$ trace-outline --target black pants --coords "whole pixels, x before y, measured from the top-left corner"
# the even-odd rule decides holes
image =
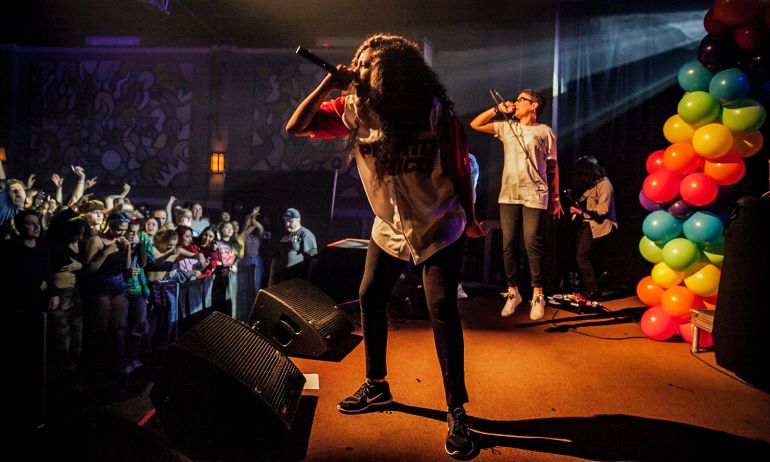
[[[465,236],[443,249],[418,266],[422,271],[426,300],[434,334],[434,339],[442,373],[447,405],[450,410],[465,404],[468,400],[464,376],[464,343],[456,296],[460,267],[465,240]],[[366,358],[366,372],[369,379],[383,379],[387,376],[386,356],[388,328],[387,303],[393,288],[407,262],[391,257],[370,240],[367,252],[364,274],[359,291]]]
[[[582,283],[586,291],[591,292],[597,292],[599,289],[599,285],[594,268],[594,262],[602,262],[603,258],[602,249],[606,244],[614,233],[614,229],[607,235],[596,239],[593,237],[589,222],[583,221],[577,232],[576,239],[576,262]]]
[[[533,208],[518,204],[500,204],[500,217],[503,245],[503,259],[508,287],[517,287],[521,285],[522,279],[519,273],[519,262],[522,256],[520,241],[522,235],[528,260],[532,287],[541,288],[544,284],[543,261],[544,257],[543,244],[543,235],[546,210]]]

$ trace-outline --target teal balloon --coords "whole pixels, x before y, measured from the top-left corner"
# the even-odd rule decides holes
[[[678,82],[681,88],[688,92],[697,91],[707,91],[714,74],[704,66],[696,59],[686,62],[680,69],[677,76]]]
[[[662,252],[663,261],[671,268],[675,270],[684,270],[690,267],[699,261],[701,253],[697,245],[685,238],[680,237],[671,240],[664,245]]]
[[[663,261],[662,248],[645,236],[640,239],[639,245],[639,249],[640,253],[644,259],[651,263],[656,264]]]
[[[736,68],[730,68],[719,72],[713,76],[709,84],[708,90],[711,95],[719,100],[723,104],[725,104],[747,96],[750,90],[750,83],[748,78],[743,71]]]
[[[762,104],[752,99],[747,98],[743,98],[724,105],[722,112],[722,124],[733,132],[750,131],[758,130],[763,125],[766,120],[766,111]]]
[[[694,243],[699,245],[706,246],[719,242],[722,236],[724,229],[723,223],[719,217],[711,212],[701,210],[694,213],[686,220],[682,226],[682,230],[685,237]]]
[[[659,210],[651,213],[644,220],[642,226],[643,234],[649,239],[659,245],[662,245],[671,240],[680,236],[682,231],[682,222],[668,212],[663,210]]]
[[[705,91],[693,91],[685,94],[681,99],[678,105],[678,114],[686,123],[697,126],[703,125],[714,121],[720,114],[721,106],[720,102],[709,93]]]

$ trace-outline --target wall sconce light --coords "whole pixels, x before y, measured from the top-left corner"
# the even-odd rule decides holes
[[[210,159],[210,173],[225,173],[225,154],[222,152],[212,152]]]
[[[5,147],[0,146],[0,162],[6,161],[7,160],[7,156]]]

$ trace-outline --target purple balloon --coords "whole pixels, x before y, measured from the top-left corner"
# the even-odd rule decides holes
[[[732,38],[723,36],[707,35],[701,42],[698,49],[697,56],[702,65],[713,72],[717,72],[730,67],[734,64],[737,53],[737,48]]]
[[[694,211],[694,207],[682,199],[679,199],[669,206],[668,211],[670,214],[678,218],[685,218]]]
[[[643,190],[640,190],[639,195],[639,201],[642,207],[649,212],[653,212],[659,210],[663,210],[664,206],[653,201],[647,197]]]

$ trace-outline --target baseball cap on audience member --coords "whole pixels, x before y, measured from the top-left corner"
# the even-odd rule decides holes
[[[282,216],[283,219],[299,219],[300,215],[299,211],[295,208],[290,208],[286,209]]]

